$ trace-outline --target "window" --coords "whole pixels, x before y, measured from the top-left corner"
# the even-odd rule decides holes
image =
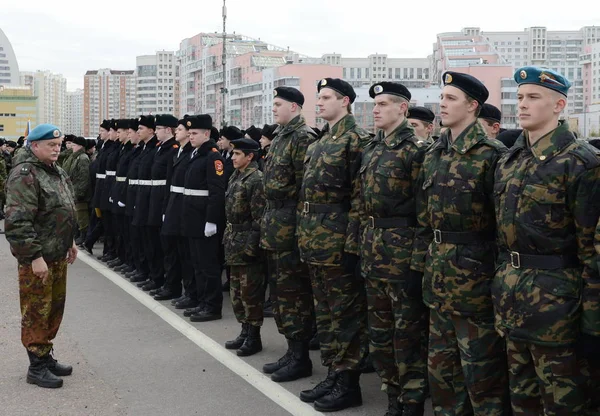
[[[419,79],[423,79],[423,69],[421,68],[417,68],[417,78]]]
[[[350,78],[353,79],[354,79],[355,75],[355,71],[354,68],[351,68],[350,71]]]

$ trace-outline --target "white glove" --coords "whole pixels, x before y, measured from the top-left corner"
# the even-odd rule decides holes
[[[122,208],[126,206],[125,204],[120,201],[118,201],[118,206]]]
[[[162,220],[164,223],[165,218],[165,214],[163,214],[162,216]]]
[[[217,226],[216,224],[207,222],[205,226],[205,230],[204,232],[206,237],[210,237],[216,234],[217,232]]]
[[[112,197],[109,197],[109,202],[112,203],[113,203]]]

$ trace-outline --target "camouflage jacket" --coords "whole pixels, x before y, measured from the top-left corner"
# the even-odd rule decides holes
[[[73,149],[72,148],[68,148],[61,152],[59,155],[57,163],[60,167],[64,167],[65,162],[68,160],[73,153]]]
[[[478,122],[473,122],[456,139],[451,139],[449,129],[426,152],[418,181],[417,212],[418,228],[411,267],[420,271],[424,266],[423,289],[423,299],[426,305],[441,312],[467,316],[476,315],[493,318],[490,288],[493,276],[496,250],[493,193],[494,172],[499,159],[506,150],[503,144],[496,140],[487,138],[484,129]],[[476,237],[466,234],[468,241],[456,244],[443,239],[451,240],[448,233],[480,233]]]
[[[360,221],[358,209],[360,204],[360,191],[357,179],[360,166],[360,153],[370,139],[369,134],[357,125],[354,116],[348,114],[331,128],[325,127],[326,133],[308,147],[304,163],[304,173],[301,191],[303,205],[297,228],[298,246],[303,260],[310,264],[341,265],[342,252],[358,255]],[[333,207],[342,209],[335,212],[310,212],[310,204],[317,204],[326,210]],[[304,209],[307,204],[308,210]]]
[[[0,159],[0,201],[3,201],[5,197],[5,190],[6,182],[8,174],[6,167],[5,161],[2,159]]]
[[[361,241],[361,268],[363,276],[388,279],[407,278],[412,257],[416,219],[416,209],[415,205],[416,183],[428,144],[414,135],[414,129],[405,121],[385,138],[383,131],[379,131],[374,140],[369,143],[363,153],[359,181],[361,188],[361,222],[363,226]],[[387,228],[375,226],[375,219],[394,220],[395,219],[407,221],[407,225]],[[414,268],[420,273],[419,267]]]
[[[6,219],[5,224],[6,237],[10,244],[12,253],[21,265],[28,265],[34,260],[41,257],[50,262],[65,258],[68,250],[73,244],[75,225],[75,203],[70,180],[64,170],[56,165],[50,166],[42,163],[28,148],[23,161],[16,165],[10,174],[7,185]]]
[[[227,224],[224,235],[225,257],[228,265],[237,265],[248,264],[241,257],[242,252],[248,256],[259,257],[260,221],[264,212],[265,202],[262,172],[258,171],[258,163],[254,161],[242,172],[235,170],[230,179],[226,195],[226,216]]]
[[[91,190],[89,170],[90,168],[90,160],[84,149],[82,149],[77,152],[71,154],[65,161],[63,165],[63,168],[69,177],[73,185],[75,199],[76,203],[87,202],[91,199]]]
[[[594,237],[600,212],[600,159],[598,151],[586,142],[576,140],[565,123],[530,146],[526,134],[522,133],[512,148],[500,161],[495,177],[494,193],[498,228],[499,264],[492,287],[497,329],[512,339],[554,346],[573,344],[581,330],[596,336],[600,335],[600,281],[597,268],[597,257],[594,247]],[[530,268],[525,265],[515,268],[526,255],[570,256],[574,259],[571,265],[551,270]],[[510,252],[517,252],[522,257],[514,258],[510,259]]]
[[[315,139],[316,135],[312,129],[307,126],[303,116],[299,115],[281,128],[273,141],[265,160],[263,182],[267,204],[261,224],[261,248],[272,251],[293,251],[296,247],[296,221],[300,206],[299,197],[303,175],[303,164],[307,148]]]

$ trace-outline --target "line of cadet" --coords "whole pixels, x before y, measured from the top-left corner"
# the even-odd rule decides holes
[[[265,258],[277,330],[286,338],[289,347],[280,359],[262,368],[277,383],[312,375],[309,344],[316,321],[322,364],[329,369],[325,379],[299,396],[319,411],[328,412],[362,405],[359,377],[368,352],[388,398],[387,415],[424,415],[424,401],[431,396],[435,415],[597,415],[600,404],[600,284],[598,256],[600,249],[600,152],[572,134],[559,117],[566,105],[570,82],[556,71],[526,66],[515,73],[521,130],[499,133],[500,111],[486,104],[489,92],[479,80],[467,74],[445,72],[440,104],[443,134],[430,142],[435,115],[425,108],[409,108],[411,92],[398,82],[379,82],[369,89],[374,102],[375,138],[359,127],[350,111],[356,93],[345,80],[327,78],[318,82],[318,115],[327,122],[319,134],[307,125],[301,111],[305,97],[296,89],[282,86],[274,90],[273,112],[276,124],[269,149],[261,158],[257,142],[239,131],[227,136],[231,157],[225,159],[217,149],[219,135],[207,114],[176,119],[168,114],[102,123],[100,131],[102,142],[93,170],[96,180],[92,205],[96,222],[103,225],[105,251],[102,259],[160,300],[172,299],[195,322],[222,318],[221,256],[230,268],[230,295],[241,333],[225,345],[244,357],[262,350]],[[83,246],[90,250],[98,232],[94,226]]]

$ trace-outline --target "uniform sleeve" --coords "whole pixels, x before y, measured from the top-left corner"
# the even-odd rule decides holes
[[[344,251],[350,254],[359,255],[359,248],[361,217],[361,188],[359,171],[361,166],[361,154],[371,138],[358,135],[353,135],[348,154],[348,159],[349,175],[351,186],[350,206],[348,226],[346,232],[346,239]]]
[[[314,137],[307,133],[303,133],[295,138],[295,145],[292,151],[292,163],[294,168],[296,191],[296,195],[300,195],[303,178],[304,161],[308,147],[314,140]]]
[[[162,212],[165,213],[167,208],[170,197],[170,189],[172,181],[173,171],[175,158],[178,154],[179,148],[174,148],[175,152],[172,152],[167,161],[166,185],[165,197],[163,199],[163,203]]]
[[[218,225],[224,223],[225,211],[225,201],[226,179],[222,157],[216,152],[211,152],[208,156],[206,175],[208,191],[209,191],[208,201],[206,215],[206,222],[213,223]]]
[[[256,257],[259,253],[260,231],[260,225],[266,204],[262,175],[261,175],[246,184],[246,197],[250,202],[252,221],[251,230],[249,231],[245,249],[244,251],[247,255]]]
[[[413,244],[412,255],[410,269],[423,274],[425,267],[425,260],[427,251],[432,238],[432,230],[429,223],[427,194],[426,190],[426,186],[425,169],[420,168],[416,176],[415,187],[415,200],[417,224],[415,228],[415,234]],[[423,159],[421,159],[421,168],[422,164]]]
[[[75,162],[76,164],[72,172],[71,178],[70,178],[74,188],[75,202],[81,202],[85,200],[88,190],[90,186],[90,181],[89,170],[90,162],[88,157],[83,154],[81,158],[80,156]]]
[[[38,212],[39,196],[39,187],[30,170],[26,175],[21,173],[22,169],[17,168],[11,174],[7,184],[7,199],[5,207],[5,231],[6,237],[11,247],[11,252],[17,259],[20,264],[29,264],[34,260],[42,256],[42,247],[41,243],[38,239],[38,235],[34,227],[34,222]]]
[[[5,190],[6,189],[7,173],[6,164],[3,158],[0,161],[0,201],[4,201],[6,193]]]

